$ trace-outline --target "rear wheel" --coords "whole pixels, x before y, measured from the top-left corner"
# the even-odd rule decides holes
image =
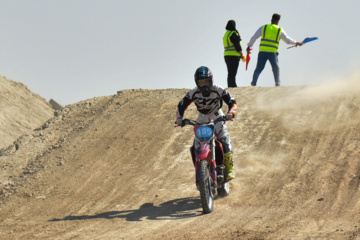
[[[210,213],[213,211],[214,207],[214,195],[212,189],[214,186],[213,181],[210,174],[210,167],[208,162],[206,161],[201,161],[198,169],[199,171],[199,187],[201,199],[201,201],[204,213]]]
[[[229,181],[222,184],[221,185],[217,190],[219,196],[222,197],[228,196],[230,193],[230,182]]]

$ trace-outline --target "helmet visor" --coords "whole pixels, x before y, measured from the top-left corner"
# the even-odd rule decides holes
[[[210,86],[211,84],[211,80],[210,78],[206,78],[204,79],[198,79],[197,81],[198,87],[201,87],[199,88],[206,86]]]

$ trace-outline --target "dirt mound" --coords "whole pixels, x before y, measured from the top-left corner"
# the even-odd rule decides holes
[[[1,135],[0,142],[0,148],[6,147],[14,142],[17,138],[23,134],[40,126],[47,120],[53,116],[53,111],[50,105],[46,101],[38,95],[31,92],[26,86],[21,83],[9,80],[2,76],[0,76],[0,131]]]
[[[232,138],[237,177],[231,182],[232,190],[230,196],[215,200],[215,211],[210,214],[202,214],[198,192],[195,187],[194,171],[189,152],[193,137],[191,128],[174,128],[175,108],[188,89],[149,90],[132,90],[122,91],[115,95],[91,99],[67,106],[58,116],[54,117],[37,129],[17,139],[17,148],[2,150],[0,164],[9,166],[2,170],[8,177],[0,185],[0,239],[273,239],[357,239],[360,235],[360,206],[359,202],[360,166],[359,155],[360,133],[359,107],[360,102],[358,81],[351,80],[324,86],[267,88],[251,87],[237,88],[228,90],[236,97],[239,107],[239,118],[227,124]],[[190,106],[185,117],[196,118],[195,106]]]

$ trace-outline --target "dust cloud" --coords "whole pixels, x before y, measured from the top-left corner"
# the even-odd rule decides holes
[[[300,131],[305,131],[310,129],[319,130],[324,128],[328,128],[330,124],[332,128],[352,124],[358,121],[353,118],[358,116],[359,104],[351,99],[360,95],[360,74],[354,74],[346,79],[329,81],[328,83],[320,85],[297,87],[288,87],[286,90],[274,89],[266,94],[259,96],[255,106],[258,110],[266,112],[274,116],[280,116],[287,127]],[[329,118],[339,120],[337,124],[328,123]]]

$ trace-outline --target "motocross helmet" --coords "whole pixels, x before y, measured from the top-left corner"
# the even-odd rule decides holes
[[[196,85],[201,92],[204,97],[208,97],[210,95],[212,86],[213,86],[213,75],[211,71],[208,67],[202,66],[196,70],[194,77]]]

